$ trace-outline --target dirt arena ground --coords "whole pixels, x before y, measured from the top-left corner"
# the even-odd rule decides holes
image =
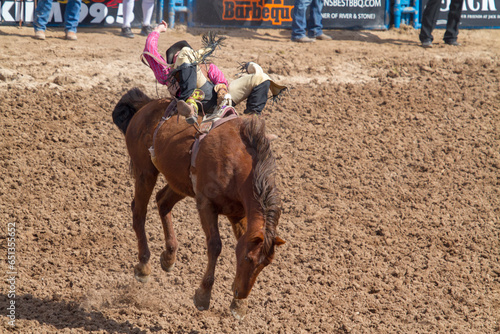
[[[436,31],[436,47],[425,50],[418,46],[418,32],[412,28],[384,31],[327,31],[335,40],[306,45],[289,42],[289,30],[218,30],[228,37],[226,47],[216,53],[215,63],[232,79],[240,61],[257,61],[274,77],[292,88],[281,104],[267,106],[265,113],[268,129],[281,137],[272,144],[277,160],[283,212],[278,233],[288,242],[277,250],[275,261],[261,273],[249,299],[249,315],[240,323],[230,315],[231,285],[235,273],[234,239],[226,218],[220,220],[224,246],[217,269],[211,308],[199,313],[191,302],[206,265],[205,242],[192,198],[174,207],[174,219],[180,245],[175,271],[167,274],[160,269],[159,256],[164,246],[160,220],[152,201],[146,224],[152,253],[153,272],[147,285],[136,282],[132,274],[137,255],[130,208],[133,192],[124,137],[112,122],[111,112],[122,95],[132,87],[139,87],[151,97],[167,96],[166,88],[156,85],[152,72],[138,60],[146,38],[125,39],[118,36],[119,29],[80,29],[77,42],[64,41],[61,29],[51,29],[45,41],[34,41],[32,28],[0,27],[0,178],[2,277],[8,277],[8,227],[15,225],[15,299],[8,298],[11,285],[4,284],[0,296],[0,332],[34,333],[499,333],[500,326],[500,30],[461,30],[459,48],[442,44],[443,30]],[[161,50],[183,38],[193,46],[200,46],[203,31],[180,26],[160,39]],[[15,300],[15,328],[10,327],[7,308]]]

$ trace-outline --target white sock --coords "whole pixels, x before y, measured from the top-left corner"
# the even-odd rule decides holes
[[[123,0],[123,23],[122,28],[129,27],[131,27],[131,22],[133,21],[134,17],[134,12],[133,14],[134,6],[134,1],[136,0]]]
[[[143,21],[143,26],[147,26],[151,25],[151,21],[154,9],[154,4],[155,0],[142,0]]]

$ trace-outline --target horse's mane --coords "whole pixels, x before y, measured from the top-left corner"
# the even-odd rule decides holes
[[[276,227],[281,214],[281,202],[279,190],[276,186],[275,181],[276,162],[271,149],[270,143],[265,134],[265,123],[263,119],[256,116],[243,120],[242,131],[243,136],[247,141],[249,146],[256,151],[254,158],[256,162],[253,175],[254,183],[254,195],[256,200],[260,203],[265,221],[264,235],[263,254],[267,256],[271,255],[273,248],[273,243],[276,237]]]

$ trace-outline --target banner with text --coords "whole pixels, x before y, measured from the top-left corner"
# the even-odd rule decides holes
[[[464,0],[463,5],[459,29],[472,28],[500,28],[500,0]],[[446,28],[447,19],[451,0],[441,0],[441,5],[436,28]],[[421,13],[423,13],[423,9],[428,0],[423,0]]]
[[[120,26],[123,22],[123,7],[122,0],[83,0],[80,13],[79,24],[81,26],[103,25]],[[34,0],[18,1],[12,1],[2,1],[1,12],[2,24],[15,24],[21,21],[25,23],[32,23],[34,14],[35,4]],[[64,12],[67,0],[61,1],[53,1],[53,2],[48,24],[50,26],[63,26],[64,16]],[[141,3],[137,2],[134,6],[134,19],[131,26],[140,26],[142,21],[142,10]]]
[[[281,28],[291,27],[292,21],[292,12],[295,0],[225,0],[203,1],[199,0],[195,2],[193,13],[193,21],[195,26],[226,27]],[[387,29],[389,24],[389,15],[386,0],[323,0],[324,6],[322,11],[323,23],[324,28],[339,29]]]

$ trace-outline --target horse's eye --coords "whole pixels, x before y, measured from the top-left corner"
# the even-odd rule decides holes
[[[250,262],[252,261],[251,258],[250,258],[247,256],[245,256],[245,261]]]

